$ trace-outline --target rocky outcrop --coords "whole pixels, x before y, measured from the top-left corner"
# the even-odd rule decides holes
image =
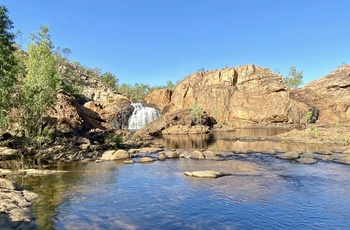
[[[120,129],[128,127],[128,121],[132,113],[134,108],[130,104],[130,100],[124,96],[119,94],[115,94],[108,97],[103,100],[94,101],[90,101],[84,104],[84,107],[88,108],[89,110],[93,111],[99,115],[111,128]]]
[[[214,70],[203,72],[197,72],[187,77],[180,82],[171,96],[170,100],[157,99],[153,96],[149,97],[148,102],[154,104],[163,109],[166,108],[171,112],[187,109],[199,109],[206,112],[210,116],[214,117],[218,123],[240,127],[268,125],[277,123],[290,124],[300,124],[303,116],[310,108],[305,104],[299,102],[290,97],[290,93],[283,81],[280,75],[273,73],[271,70],[252,65],[234,67],[220,70]]]
[[[206,133],[210,132],[210,128],[216,124],[216,120],[204,112],[200,114],[198,118],[195,119],[191,113],[192,110],[186,109],[184,110],[179,110],[171,113],[167,113],[162,116],[145,127],[137,131],[136,134],[140,136],[148,135],[155,136],[159,136],[163,134],[187,134]]]
[[[318,122],[324,124],[350,124],[350,119],[350,64],[341,66],[336,70],[332,72],[326,76],[311,82],[302,88],[291,91],[291,97],[308,105],[315,108],[319,111],[319,115]]]
[[[6,147],[4,147],[0,146],[0,160],[5,160],[14,159],[18,157],[20,153],[21,152],[17,149],[13,149]]]
[[[152,92],[145,98],[145,102],[158,108],[161,112],[163,114],[167,112],[168,112],[171,107],[172,103],[171,102],[173,91],[169,89],[159,89],[161,90],[156,90]]]
[[[99,128],[104,130],[103,121],[98,114],[91,110],[79,104],[77,100],[73,97],[67,93],[62,90],[60,90],[57,95],[57,101],[54,109],[50,111],[49,115],[57,120],[58,128],[61,132],[69,132],[86,130]]]
[[[38,195],[29,191],[22,190],[13,182],[6,179],[0,178],[0,229],[37,229],[37,224],[36,226],[34,214],[31,208],[31,201],[32,201],[38,198]]]

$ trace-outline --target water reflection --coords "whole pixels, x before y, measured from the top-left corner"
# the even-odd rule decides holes
[[[350,226],[350,197],[349,166],[331,163],[321,163],[314,165],[295,164],[264,155],[250,155],[243,160],[218,161],[182,159],[142,164],[124,165],[121,161],[83,164],[59,164],[58,169],[70,171],[63,174],[32,178],[23,178],[22,183],[44,196],[35,206],[39,224],[41,229],[205,229],[209,228],[220,229],[306,229],[316,227],[322,229],[341,229]],[[229,173],[233,175],[216,179],[198,179],[184,176],[183,172],[209,169]]]
[[[154,139],[155,141],[164,145],[168,149],[197,149],[220,150],[224,151],[241,150],[247,150],[258,151],[273,148],[282,149],[286,151],[295,150],[300,150],[304,151],[309,150],[311,151],[328,150],[332,149],[337,146],[331,145],[310,144],[291,142],[260,141],[230,141],[229,138],[240,137],[269,137],[289,131],[286,129],[268,128],[270,129],[239,129],[234,132],[217,132],[209,134],[172,135],[165,135],[161,138]]]

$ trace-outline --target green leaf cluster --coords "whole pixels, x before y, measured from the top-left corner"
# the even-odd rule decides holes
[[[14,54],[16,50],[14,45],[14,41],[15,35],[9,31],[13,28],[13,24],[8,15],[8,10],[4,6],[0,6],[0,129],[4,128],[8,122],[8,114],[10,109],[14,106],[13,101],[11,98],[14,91],[15,85],[17,81],[17,60]]]
[[[107,87],[111,89],[115,89],[117,88],[118,78],[116,76],[109,72],[106,72],[100,76],[101,80],[101,83]]]
[[[34,137],[42,135],[42,126],[44,122],[44,118],[47,114],[48,110],[53,107],[56,99],[57,91],[60,87],[60,81],[57,69],[57,62],[53,54],[53,46],[50,37],[48,27],[43,26],[37,34],[32,35],[31,42],[28,46],[28,57],[25,62],[26,66],[26,75],[21,86],[20,95],[20,107],[22,111],[20,118],[20,123],[24,130],[26,137]]]
[[[193,103],[191,107],[191,111],[190,115],[193,122],[196,123],[198,122],[201,116],[202,109],[201,108],[198,104],[199,103]]]
[[[124,83],[117,86],[119,93],[123,94],[127,97],[135,101],[140,101],[144,100],[146,96],[155,90],[163,89],[167,89],[174,90],[176,86],[176,85],[171,82],[172,81],[167,81],[167,85],[150,86],[149,84],[143,84],[135,83],[134,85],[126,84]]]
[[[295,89],[303,85],[303,71],[297,71],[295,67],[290,67],[288,75],[283,78],[285,84],[291,89]]]

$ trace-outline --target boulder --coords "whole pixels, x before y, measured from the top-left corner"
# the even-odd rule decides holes
[[[216,153],[212,152],[214,151],[207,150],[203,152],[203,156],[204,155],[206,159],[212,160],[217,159]]]
[[[289,151],[284,153],[278,154],[277,157],[281,159],[288,159],[290,160],[299,158],[299,157],[301,153],[300,151],[294,150],[293,151]]]
[[[195,150],[190,153],[190,158],[195,159],[205,159],[205,158],[204,154],[200,151],[199,150]]]
[[[118,151],[112,150],[107,150],[109,151],[105,151],[102,155],[101,159],[104,160],[113,160],[126,159],[130,157],[128,152],[124,150],[116,150]]]
[[[183,173],[187,176],[201,178],[216,178],[229,175],[222,172],[218,172],[209,170],[205,170],[203,171],[199,171],[187,172]]]
[[[180,157],[179,156],[178,152],[174,151],[165,151],[164,153],[166,157],[170,159],[176,158]]]
[[[160,153],[159,153],[157,157],[158,159],[158,160],[162,161],[166,160],[167,157],[166,156],[164,153],[164,152]]]
[[[156,160],[154,158],[145,156],[146,157],[142,157],[140,160],[140,163],[148,163],[153,162]]]
[[[181,158],[189,159],[190,157],[190,153],[188,151],[184,151],[180,153],[179,156]]]
[[[314,164],[318,162],[317,159],[312,158],[308,158],[302,157],[300,158],[299,159],[298,157],[297,162],[304,164]]]

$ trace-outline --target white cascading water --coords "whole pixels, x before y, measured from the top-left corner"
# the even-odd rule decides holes
[[[145,106],[141,103],[132,103],[130,104],[134,107],[134,111],[129,119],[128,128],[130,130],[136,130],[144,127],[152,121],[156,119],[160,116],[160,114],[158,110],[154,108]]]

